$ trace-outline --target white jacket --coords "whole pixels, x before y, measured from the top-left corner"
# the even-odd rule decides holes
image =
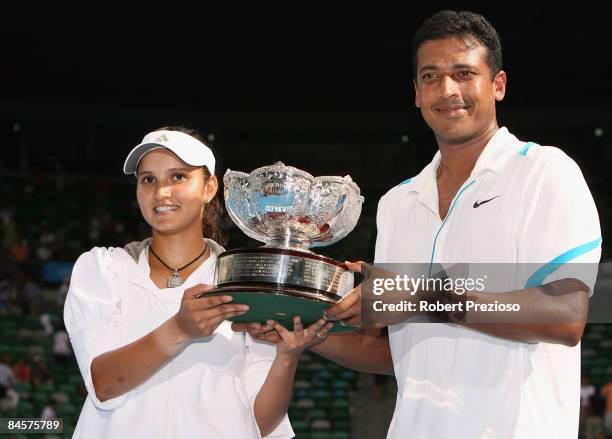
[[[223,322],[212,336],[191,341],[188,346],[141,385],[116,398],[102,402],[96,397],[90,372],[91,362],[95,357],[135,341],[158,327],[178,311],[184,290],[198,284],[212,284],[217,256],[224,249],[213,241],[207,240],[212,255],[194,271],[180,287],[160,289],[151,281],[148,260],[148,240],[121,248],[95,248],[79,257],[74,267],[64,310],[64,320],[88,393],[73,437],[90,439],[101,438],[209,438],[214,439],[261,438],[253,412],[254,400],[266,377],[275,355],[274,346],[254,341],[247,334],[232,332],[229,321]],[[294,436],[287,416],[269,438],[290,438]]]

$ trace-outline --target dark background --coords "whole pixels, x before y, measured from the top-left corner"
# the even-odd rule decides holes
[[[469,9],[483,13],[499,30],[504,48],[504,68],[509,75],[506,99],[499,106],[499,122],[523,139],[559,146],[579,162],[597,200],[604,228],[609,227],[608,170],[612,162],[610,92],[612,33],[607,13],[582,1],[565,7],[531,3],[437,2],[414,4],[311,2],[289,6],[258,3],[220,5],[160,3],[82,5],[75,2],[42,6],[27,4],[5,12],[0,30],[3,54],[0,59],[3,82],[0,97],[0,165],[4,175],[48,178],[59,173],[72,177],[105,176],[127,185],[134,181],[120,173],[125,155],[147,132],[166,124],[182,124],[199,129],[211,139],[219,160],[218,176],[228,167],[246,171],[280,160],[318,175],[350,173],[366,197],[362,220],[349,239],[357,240],[356,256],[371,258],[374,235],[373,222],[378,198],[392,186],[417,173],[432,157],[436,148],[433,137],[413,105],[411,38],[419,23],[440,8]],[[233,244],[245,242],[238,233]]]
[[[246,171],[281,160],[316,175],[352,175],[366,199],[356,229],[339,243],[315,251],[342,260],[372,260],[376,233],[375,216],[378,198],[391,188],[420,171],[436,152],[435,140],[413,104],[411,38],[419,23],[439,9],[470,9],[484,14],[500,32],[508,81],[506,99],[498,105],[498,120],[521,139],[560,147],[579,163],[595,198],[601,218],[604,261],[612,258],[606,244],[611,237],[612,207],[610,196],[612,157],[612,25],[602,3],[573,2],[568,6],[530,2],[403,2],[399,5],[383,2],[321,2],[180,4],[172,2],[110,3],[16,2],[1,7],[0,35],[0,362],[4,354],[30,362],[40,353],[50,372],[45,384],[22,382],[18,388],[22,399],[10,416],[40,416],[42,408],[59,391],[70,398],[57,409],[66,424],[66,438],[72,432],[86,393],[73,357],[54,356],[53,337],[41,331],[40,315],[47,315],[60,334],[67,278],[59,285],[79,255],[94,246],[118,246],[150,235],[135,202],[135,178],[122,174],[123,159],[145,134],[161,126],[179,124],[199,129],[213,146],[217,159],[217,174],[220,178],[227,168]],[[303,357],[296,378],[310,382],[317,391],[334,392],[316,404],[345,402],[342,420],[332,419],[333,428],[356,439],[384,437],[396,399],[394,387],[382,400],[376,390],[383,381],[375,379],[372,393],[367,380],[339,367],[327,362],[320,373]],[[598,386],[611,381],[610,325],[588,325],[582,341],[582,373]],[[229,247],[259,245],[226,221],[230,234]],[[309,431],[306,414],[291,405],[290,414],[295,431]],[[356,387],[361,396],[350,399],[351,409],[369,416],[349,418],[346,389],[336,388],[337,383]],[[310,391],[295,388],[294,401]],[[31,363],[38,376],[42,369]]]

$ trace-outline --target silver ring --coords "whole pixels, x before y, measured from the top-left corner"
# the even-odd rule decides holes
[[[316,335],[319,339],[324,340],[327,336],[328,335],[322,336],[321,335],[317,330]]]

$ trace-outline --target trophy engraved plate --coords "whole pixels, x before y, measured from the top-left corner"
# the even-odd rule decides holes
[[[224,195],[228,213],[233,222],[248,236],[265,244],[264,247],[229,250],[218,256],[215,278],[215,289],[206,294],[233,294],[235,303],[248,303],[251,309],[245,314],[232,319],[238,321],[257,321],[272,317],[292,329],[291,316],[301,315],[306,325],[321,317],[323,309],[332,305],[353,288],[354,277],[344,264],[312,252],[311,248],[330,245],[344,238],[355,226],[360,215],[363,201],[359,188],[349,176],[341,177],[333,176],[315,177],[304,171],[279,163],[256,169],[249,174],[228,170],[224,177]]]

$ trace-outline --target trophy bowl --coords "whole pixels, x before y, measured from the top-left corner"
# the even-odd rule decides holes
[[[256,169],[249,174],[228,169],[224,177],[224,196],[228,213],[233,222],[248,236],[265,244],[261,247],[228,250],[218,256],[215,277],[215,288],[206,295],[232,295],[235,303],[249,304],[249,312],[230,320],[245,322],[276,320],[289,329],[293,329],[292,316],[300,315],[305,326],[321,318],[324,310],[334,304],[354,286],[354,275],[345,265],[330,258],[313,253],[310,249],[335,243],[345,237],[355,226],[360,215],[363,201],[359,188],[349,177],[326,176],[315,177],[304,171],[278,163]],[[348,330],[344,326],[336,325],[332,331]]]

